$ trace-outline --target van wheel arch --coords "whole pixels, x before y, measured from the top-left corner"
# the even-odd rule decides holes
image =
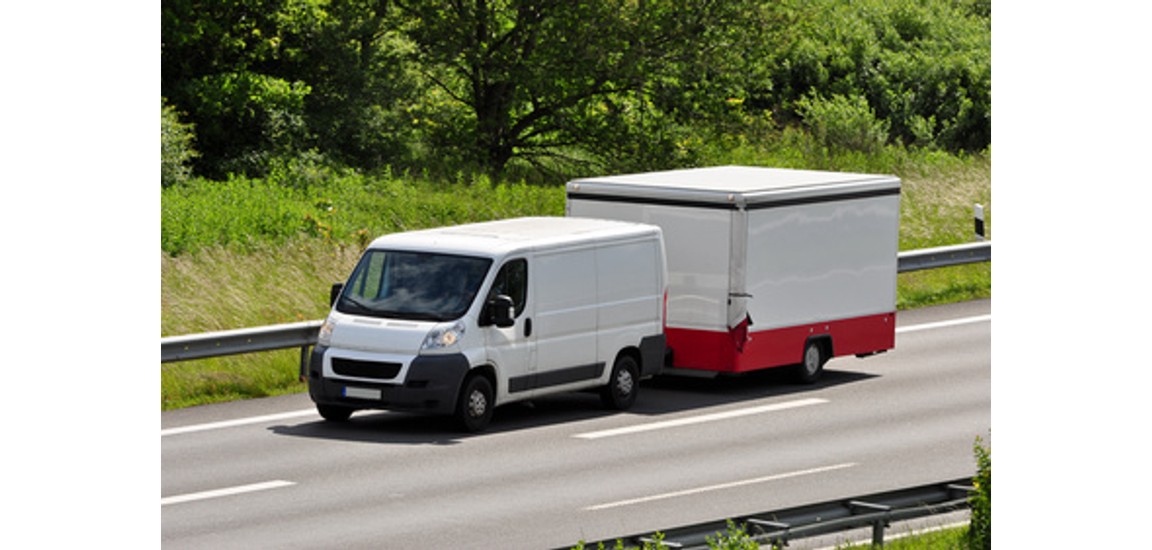
[[[495,379],[488,370],[477,368],[469,372],[463,381],[459,391],[454,415],[459,426],[464,430],[471,433],[483,431],[491,421],[496,403],[496,388]]]

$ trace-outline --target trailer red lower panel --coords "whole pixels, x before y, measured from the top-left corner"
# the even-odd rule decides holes
[[[826,337],[831,339],[832,356],[860,355],[887,351],[895,346],[895,312],[758,331],[737,327],[725,332],[666,327],[667,344],[673,353],[673,367],[677,368],[736,373],[745,372],[800,363],[806,342],[813,337]]]

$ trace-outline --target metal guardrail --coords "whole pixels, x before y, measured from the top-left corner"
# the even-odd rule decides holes
[[[915,250],[898,253],[898,272],[900,273],[991,261],[991,241],[985,241]]]
[[[322,320],[295,323],[161,338],[161,363],[300,347],[303,356],[308,348],[315,345]]]
[[[301,364],[306,364],[309,347],[315,345],[322,320],[304,322],[161,338],[161,363],[300,347],[301,351]],[[898,273],[991,261],[991,241],[980,242],[900,252],[898,256]]]
[[[707,539],[726,532],[729,520],[742,528],[754,541],[774,547],[782,547],[795,540],[863,528],[872,528],[872,545],[877,546],[883,545],[885,529],[893,522],[926,517],[969,508],[968,496],[974,490],[971,477],[955,480],[779,510],[762,512],[741,517],[707,522],[660,531],[662,545],[671,549],[700,549],[709,547]],[[641,547],[656,540],[656,532],[646,532],[602,541],[584,542],[583,548],[614,548],[618,541],[626,545],[632,544]]]

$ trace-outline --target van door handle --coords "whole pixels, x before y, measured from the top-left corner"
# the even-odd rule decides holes
[[[532,332],[532,322],[530,318],[526,318],[524,324],[524,337],[530,337]]]

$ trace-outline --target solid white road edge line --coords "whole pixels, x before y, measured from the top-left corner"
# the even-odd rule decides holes
[[[298,411],[210,423],[161,430],[161,436],[174,435],[223,428],[239,426],[277,420],[313,415],[317,414],[314,409],[307,409]],[[984,315],[896,328],[896,334],[948,327],[991,320],[991,314]]]
[[[992,314],[983,315],[943,321],[913,325],[905,327],[898,327],[894,330],[897,334],[957,326],[967,324],[989,321],[991,322]]]
[[[164,498],[161,499],[161,506],[172,504],[215,498],[284,487],[295,485],[294,482],[279,480],[271,481],[221,489],[188,494]]]
[[[753,407],[651,423],[628,426],[612,429],[576,434],[571,437],[582,439],[596,439],[689,425],[722,420],[813,405],[827,403],[827,399],[813,398],[798,400]]]
[[[233,420],[186,426],[161,430],[160,436],[174,435],[244,425],[314,415],[318,416],[316,409],[307,409],[290,412],[244,418]]]
[[[585,511],[594,511],[645,503],[653,501],[694,495],[707,492],[729,489],[807,475],[816,474],[853,467],[857,463],[843,463],[833,465],[773,475],[757,478],[673,492],[595,505],[584,508]]]

